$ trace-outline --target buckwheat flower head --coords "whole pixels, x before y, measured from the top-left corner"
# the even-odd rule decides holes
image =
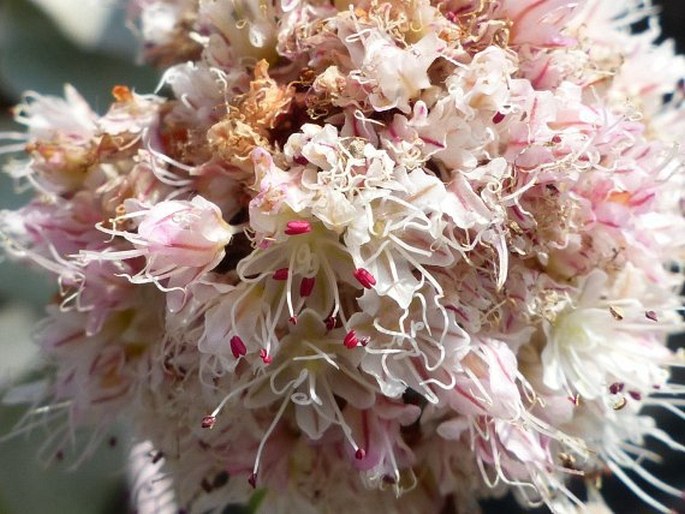
[[[672,513],[683,493],[643,464],[660,458],[645,440],[682,452],[682,443],[658,427],[654,408],[682,418],[683,386],[671,381],[671,368],[683,366],[683,353],[669,348],[666,338],[684,328],[680,315],[684,249],[683,60],[661,36],[649,1],[551,0],[256,0],[135,0],[129,10],[143,40],[143,58],[163,69],[162,94],[147,95],[114,85],[112,105],[100,116],[68,85],[63,99],[29,93],[14,115],[28,130],[0,134],[7,142],[0,153],[26,153],[7,164],[9,173],[37,190],[34,198],[20,209],[0,211],[0,236],[7,254],[50,272],[59,287],[36,338],[52,372],[46,380],[13,391],[56,427],[42,454],[52,460],[85,458],[116,421],[131,426],[131,467],[142,479],[133,482],[139,510],[217,512],[232,504],[249,504],[258,513],[374,513],[479,512],[479,501],[511,492],[524,509],[543,506],[553,513],[610,512],[601,494],[602,477],[611,474],[655,512]],[[85,449],[71,443],[76,429],[92,434]],[[635,34],[630,27],[645,18],[648,29]],[[20,432],[36,424],[30,415]]]

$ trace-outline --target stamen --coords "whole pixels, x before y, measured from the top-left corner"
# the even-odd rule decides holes
[[[371,289],[376,283],[376,279],[369,271],[364,268],[359,268],[354,272],[354,276],[357,280],[363,287],[367,289]]]
[[[313,290],[315,283],[315,277],[303,277],[300,284],[300,297],[306,297],[310,296]]]
[[[256,487],[257,474],[259,469],[262,453],[267,441],[273,432],[283,415],[286,408],[290,403],[290,395],[286,394],[284,399],[279,409],[271,423],[267,429],[259,444],[252,473],[248,479],[248,481],[253,488]]]
[[[622,409],[626,406],[627,402],[626,398],[622,396],[617,401],[612,404],[612,408],[617,411]]]
[[[216,422],[216,417],[212,415],[209,415],[202,418],[201,427],[204,428],[212,429],[214,426]]]
[[[358,448],[355,453],[355,458],[358,460],[362,460],[364,459],[366,455],[366,451],[362,448]]]
[[[274,280],[283,281],[288,279],[289,271],[290,270],[286,267],[287,268],[282,268],[278,269],[273,273],[272,277]]]
[[[344,344],[346,348],[351,349],[352,349],[358,346],[359,342],[359,341],[354,330],[350,330],[346,335],[343,341]]]
[[[286,228],[283,232],[287,235],[298,235],[307,233],[312,230],[311,223],[305,220],[298,220],[296,221],[290,221],[286,224]]]
[[[247,349],[243,341],[240,337],[236,335],[230,339],[230,345],[233,356],[237,359],[242,355],[243,356],[247,354]]]
[[[267,352],[264,348],[259,351],[259,355],[263,362],[267,365],[271,363],[273,359],[272,358]]]
[[[658,318],[656,312],[652,310],[649,310],[645,312],[645,317],[650,320],[656,322],[658,321]]]
[[[620,321],[624,319],[624,317],[620,310],[616,307],[610,306],[609,309],[610,313],[615,320]]]
[[[610,385],[609,390],[611,394],[617,394],[623,391],[624,387],[624,383],[618,383],[618,382]]]
[[[498,112],[492,117],[492,121],[494,124],[498,124],[504,120],[505,116],[506,115],[500,112]]]
[[[628,476],[618,465],[611,460],[607,460],[607,464],[610,469],[636,496],[659,512],[666,514],[672,514],[673,511],[648,494],[631,479]]]

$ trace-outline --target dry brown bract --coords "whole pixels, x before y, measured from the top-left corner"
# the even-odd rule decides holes
[[[290,85],[280,85],[268,75],[268,64],[266,60],[261,60],[255,65],[254,76],[247,92],[237,97],[233,104],[228,106],[226,116],[208,131],[207,138],[210,146],[214,153],[223,160],[237,166],[243,165],[249,160],[252,150],[257,147],[271,148],[269,131],[275,127],[278,119],[289,111],[291,103],[295,94],[295,89]]]

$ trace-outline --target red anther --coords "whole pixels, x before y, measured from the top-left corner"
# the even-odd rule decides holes
[[[259,355],[263,362],[268,365],[272,362],[272,358],[269,354],[268,356],[266,349],[262,349],[259,351]]]
[[[365,458],[366,454],[365,450],[362,448],[358,448],[355,453],[355,458],[358,460],[362,460]]]
[[[562,143],[560,142],[562,141],[561,137],[557,134],[553,136],[551,141],[556,144]]]
[[[212,485],[205,476],[200,484],[202,488],[206,493],[210,493],[213,489]]]
[[[612,405],[613,410],[617,411],[622,409],[626,406],[627,402],[626,398],[623,396],[621,396],[616,403]]]
[[[288,321],[293,325],[297,325],[298,321],[298,317],[295,315],[294,315],[290,317]]]
[[[643,398],[642,397],[641,393],[637,391],[631,390],[632,391],[628,391],[628,393],[634,400],[639,401]]]
[[[289,274],[289,270],[286,266],[286,268],[281,268],[273,272],[272,279],[282,281],[287,280]]]
[[[610,305],[609,310],[609,311],[613,318],[618,321],[623,321],[624,317],[620,310]]]
[[[300,284],[300,297],[306,297],[310,296],[313,290],[315,283],[315,277],[303,277]]]
[[[364,288],[369,289],[373,287],[376,283],[375,277],[367,270],[363,268],[359,268],[354,271],[354,276],[357,280]]]
[[[330,331],[337,327],[336,326],[337,323],[335,318],[331,317],[327,317],[325,321],[326,328],[329,332]]]
[[[623,391],[624,387],[624,383],[614,383],[609,386],[610,393],[613,394],[617,394]]]
[[[251,488],[256,488],[257,476],[257,474],[253,472],[248,478],[248,483],[253,487]]]
[[[293,160],[297,164],[303,165],[307,165],[309,162],[304,156],[298,155],[300,156],[295,156]]]
[[[656,312],[652,310],[649,310],[645,312],[645,314],[646,318],[657,323],[658,319]]]
[[[212,415],[208,415],[208,416],[203,417],[201,424],[202,429],[203,428],[209,428],[209,429],[213,428],[216,422],[216,417]]]
[[[311,223],[305,220],[298,220],[294,221],[291,221],[286,224],[285,235],[298,235],[307,233],[312,230]]]
[[[500,112],[498,112],[492,117],[492,121],[494,124],[498,124],[504,120],[505,116],[506,115]]]
[[[242,355],[246,355],[247,349],[243,341],[238,335],[231,337],[230,342],[230,346],[233,356],[237,359]]]
[[[367,336],[362,338],[359,341],[362,346],[365,347],[369,344],[370,340],[370,337]]]
[[[350,330],[346,335],[343,341],[344,344],[346,348],[351,349],[352,349],[358,346],[359,342],[359,341],[354,330]]]

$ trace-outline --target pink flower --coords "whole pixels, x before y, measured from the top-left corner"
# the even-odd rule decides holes
[[[192,201],[165,201],[155,205],[147,211],[138,226],[139,244],[145,247],[149,256],[155,259],[155,267],[177,266],[212,269],[224,255],[224,247],[228,245],[235,231],[222,218],[219,209],[213,204],[196,195]]]
[[[145,256],[146,263],[139,272],[128,278],[134,283],[153,282],[164,290],[181,289],[218,265],[225,255],[225,248],[239,229],[231,226],[224,221],[217,206],[197,195],[192,201],[173,200],[163,201],[148,208],[132,212],[114,220],[114,230],[100,226],[101,230],[114,236],[119,236],[133,244],[134,249],[128,250],[93,252],[88,250],[81,253],[85,263],[94,260],[122,260]],[[118,224],[140,218],[136,233],[117,229]],[[172,301],[175,310],[180,307],[179,299]],[[129,208],[136,209],[136,203],[129,202]]]

